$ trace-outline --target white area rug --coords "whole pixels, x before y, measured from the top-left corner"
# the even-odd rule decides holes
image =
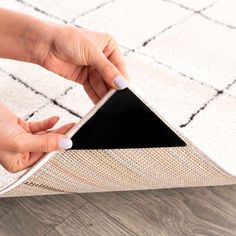
[[[64,1],[46,0],[0,0],[0,6],[24,12],[51,21],[85,27],[96,30],[106,31],[114,35],[117,40],[126,59],[132,83],[141,96],[151,104],[158,104],[160,113],[173,125],[182,132],[215,162],[228,172],[236,175],[236,45],[236,21],[235,14],[236,2],[232,0],[222,1],[172,0],[168,1],[160,0],[149,0],[130,1],[120,0],[108,1],[104,0],[82,1]],[[0,100],[10,107],[17,114],[25,119],[36,120],[46,118],[52,115],[59,115],[61,119],[57,126],[73,121],[77,121],[89,111],[93,106],[81,87],[35,65],[10,60],[0,59]],[[1,187],[20,176],[23,172],[13,175],[0,168]],[[21,97],[16,96],[21,91]]]

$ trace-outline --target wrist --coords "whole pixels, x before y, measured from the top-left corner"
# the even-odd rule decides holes
[[[52,47],[54,39],[55,29],[53,23],[50,23],[42,21],[40,22],[38,22],[37,29],[35,32],[35,34],[33,37],[33,43],[31,48],[30,57],[30,62],[35,64],[42,65],[43,65],[45,59],[49,53]]]
[[[49,27],[50,24],[44,21],[35,18],[29,15],[27,15],[17,12],[1,8],[0,9],[0,46],[0,57],[29,62],[36,63],[40,62],[40,59],[46,52],[50,46],[50,40],[52,32],[50,32]]]

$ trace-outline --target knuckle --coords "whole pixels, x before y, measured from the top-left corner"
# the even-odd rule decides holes
[[[50,141],[49,135],[46,135],[45,140],[45,148],[47,152],[50,151],[50,146],[51,148]]]
[[[53,151],[55,149],[56,145],[56,140],[55,142],[56,138],[55,137],[53,138],[48,134],[43,140],[43,148],[42,146],[43,150],[45,150],[46,152]]]
[[[46,135],[41,139],[40,144],[40,150],[47,152],[48,152],[48,148],[49,150],[48,146],[49,147],[48,141],[49,143],[48,136],[49,135]]]
[[[81,58],[85,59],[84,60],[84,64],[89,65],[94,65],[94,63],[96,60],[95,54],[96,55],[97,55],[101,52],[98,49],[98,47],[92,43],[87,44],[89,43],[88,42],[86,43],[82,46],[81,47]]]
[[[108,38],[110,44],[113,45],[117,45],[117,44],[116,40],[114,36],[110,34],[107,34],[107,38]]]

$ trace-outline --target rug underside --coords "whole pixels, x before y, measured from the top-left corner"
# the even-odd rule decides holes
[[[236,183],[236,178],[225,171],[218,166],[209,158],[182,135],[171,127],[145,102],[136,95],[130,88],[116,92],[111,95],[107,94],[102,100],[102,105],[95,106],[95,110],[88,113],[76,126],[79,127],[76,133],[72,136],[73,146],[71,150],[49,153],[39,162],[17,180],[2,191],[1,197],[48,194],[59,193],[113,191],[146,189],[180,187],[200,186],[230,184]]]

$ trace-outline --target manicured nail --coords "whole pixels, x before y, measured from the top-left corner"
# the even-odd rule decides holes
[[[59,141],[59,143],[58,144],[61,149],[67,149],[71,148],[73,144],[71,139],[67,137],[62,137]]]
[[[128,83],[126,79],[121,76],[117,76],[113,81],[113,83],[116,87],[116,88],[120,90],[125,89],[128,85]]]

